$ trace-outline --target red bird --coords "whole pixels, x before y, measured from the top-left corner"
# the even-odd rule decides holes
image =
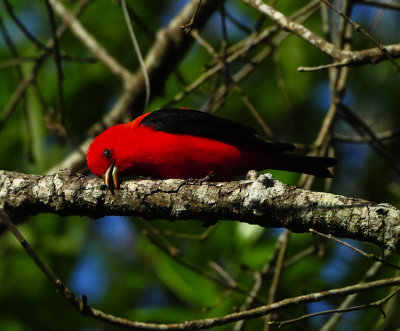
[[[168,108],[145,114],[126,124],[121,124],[111,127],[95,138],[91,144],[87,153],[88,168],[96,175],[103,178],[107,187],[119,188],[119,176],[127,176],[136,175],[157,178],[201,179],[210,176],[216,180],[229,180],[250,170],[276,169],[304,173],[324,177],[332,177],[331,173],[327,168],[334,165],[336,161],[332,158],[302,156],[285,153],[296,148],[292,144],[276,142],[267,142],[258,138],[254,129],[213,115],[195,110],[183,108]]]

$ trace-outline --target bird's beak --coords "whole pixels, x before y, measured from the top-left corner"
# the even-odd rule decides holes
[[[119,188],[119,168],[115,166],[115,160],[109,167],[103,175],[103,179],[106,186],[110,189],[114,188],[117,189]]]

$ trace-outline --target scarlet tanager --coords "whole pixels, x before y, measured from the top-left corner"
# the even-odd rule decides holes
[[[142,115],[131,122],[110,127],[94,139],[87,152],[87,160],[88,166],[92,173],[103,178],[107,187],[119,188],[119,176],[127,176],[136,175],[161,179],[175,178],[182,179],[201,179],[211,175],[214,180],[229,180],[250,170],[276,169],[304,173],[324,177],[332,177],[331,173],[327,168],[335,164],[336,160],[332,158],[303,156],[286,153],[296,148],[292,144],[277,142],[267,142],[258,138],[254,129],[207,113],[185,108],[167,108]]]

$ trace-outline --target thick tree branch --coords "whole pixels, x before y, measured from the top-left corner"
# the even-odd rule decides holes
[[[28,175],[14,172],[0,171],[0,203],[4,203],[6,210],[16,218],[34,214],[47,212],[62,215],[84,215],[92,217],[101,217],[105,215],[125,215],[140,216],[148,219],[161,218],[172,220],[199,219],[209,223],[222,219],[239,221],[266,227],[283,227],[295,232],[307,232],[311,228],[323,233],[369,242],[393,250],[400,251],[400,211],[389,204],[379,204],[360,199],[352,198],[326,193],[309,191],[286,185],[273,179],[269,174],[260,176],[257,180],[207,183],[197,184],[179,180],[133,180],[123,182],[120,189],[113,192],[108,190],[100,179],[87,177],[65,170],[49,176]]]

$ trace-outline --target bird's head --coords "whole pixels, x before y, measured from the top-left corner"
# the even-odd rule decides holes
[[[119,176],[124,174],[129,166],[129,162],[127,163],[125,157],[124,159],[126,144],[126,139],[129,128],[125,125],[121,124],[109,128],[95,138],[89,147],[86,157],[88,166],[91,172],[97,176],[102,177],[105,183],[108,188],[119,188]]]

